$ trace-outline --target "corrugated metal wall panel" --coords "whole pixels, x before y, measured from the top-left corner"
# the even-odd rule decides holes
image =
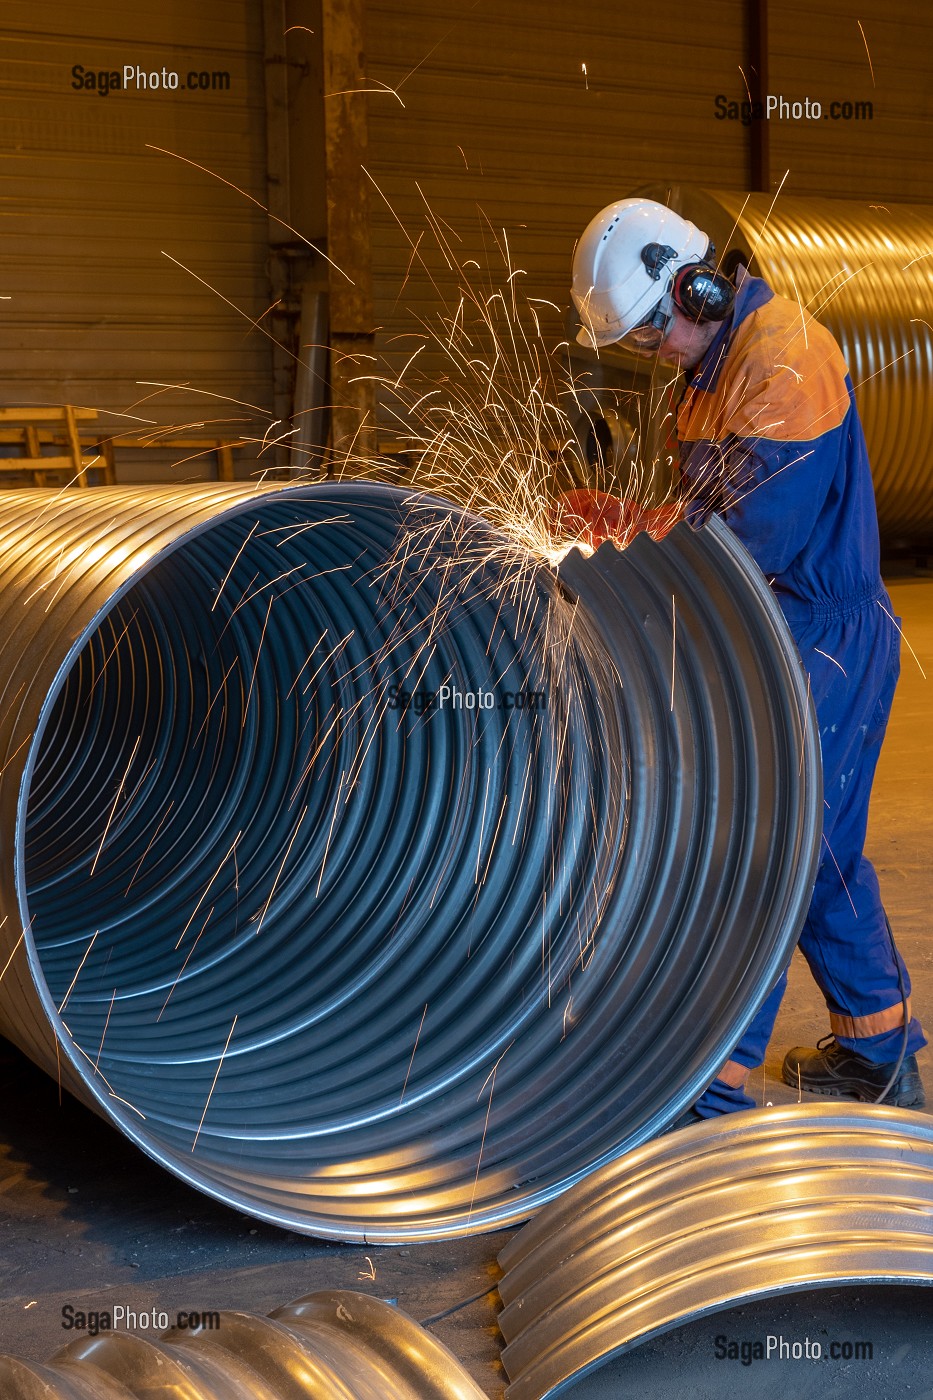
[[[854,9],[848,0],[769,0],[770,92],[800,101],[807,97],[820,103],[824,113],[816,120],[770,120],[768,131],[772,153],[771,170],[778,179],[789,169],[787,192],[910,202],[930,201],[933,184],[933,7],[906,0],[873,0]],[[827,112],[832,101],[872,102],[872,119],[832,119]]]
[[[130,7],[113,0],[81,5],[79,27],[73,8],[57,1],[42,6],[6,0],[1,29],[5,52],[5,82],[0,94],[2,145],[0,196],[6,253],[2,284],[5,329],[0,356],[4,404],[73,402],[100,410],[102,422],[116,430],[135,426],[117,414],[135,412],[164,425],[217,419],[212,430],[230,437],[261,435],[271,416],[270,342],[221,298],[256,319],[269,308],[267,218],[256,205],[208,175],[146,148],[158,145],[199,163],[265,202],[265,170],[262,8],[248,0],[212,0],[167,12],[154,0]],[[181,73],[177,91],[77,91],[72,87],[75,63],[92,72],[122,70],[124,64]],[[187,71],[230,73],[229,90],[184,91]],[[154,391],[142,379],[191,385],[190,389]],[[163,255],[169,254],[217,289],[214,293]],[[257,406],[230,408],[212,395],[226,396]],[[208,465],[191,463],[184,475],[210,474]]]
[[[554,0],[511,0],[510,5],[462,7],[451,0],[368,0],[366,48],[368,80],[397,89],[369,97],[371,169],[392,209],[427,259],[443,293],[454,290],[435,240],[428,233],[419,184],[461,259],[476,258],[475,282],[483,286],[486,267],[495,268],[493,280],[502,286],[508,276],[494,239],[506,227],[513,264],[524,269],[523,291],[566,305],[573,243],[588,219],[606,202],[653,178],[678,178],[740,186],[747,180],[748,145],[742,128],[726,129],[714,119],[714,93],[734,87],[743,58],[742,8],[725,0],[715,0],[704,9],[702,24],[648,23],[632,9],[601,0],[579,9]],[[413,251],[392,212],[378,196],[374,199],[373,242],[377,323],[382,329],[380,347],[401,364],[414,342],[391,340],[437,318],[440,297],[415,259],[406,282]]]
[[[367,0],[367,73],[373,89],[382,82],[398,93],[374,92],[369,101],[371,168],[388,201],[374,200],[373,251],[380,346],[399,367],[411,352],[425,322],[432,324],[455,285],[428,224],[419,185],[460,259],[476,258],[470,277],[487,291],[508,275],[494,243],[506,227],[513,265],[523,268],[522,290],[567,307],[573,241],[601,205],[648,183],[676,182],[748,190],[753,128],[716,115],[716,96],[747,102],[744,6],[716,1],[688,22],[647,23],[641,10],[600,0],[584,8],[520,0],[495,8],[486,0],[466,10],[447,0]],[[873,120],[769,121],[772,185],[789,170],[784,192],[905,201],[928,199],[933,180],[933,14],[901,0],[870,0],[855,14],[846,0],[769,0],[768,90],[795,99],[873,101]],[[444,371],[443,356],[420,356],[417,364],[435,375]],[[551,313],[546,330],[556,340],[561,318]],[[418,263],[425,256],[437,285]]]

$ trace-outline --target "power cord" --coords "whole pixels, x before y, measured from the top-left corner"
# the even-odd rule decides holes
[[[454,1304],[441,1312],[421,1320],[420,1326],[429,1326],[474,1303],[485,1297],[494,1290],[495,1284],[475,1294],[468,1298]]]
[[[465,1298],[460,1302],[451,1304],[450,1308],[444,1308],[444,1313],[435,1313],[430,1317],[422,1317],[422,1327],[430,1327],[432,1323],[440,1322],[441,1317],[450,1317],[451,1313],[459,1312],[462,1308],[469,1308],[470,1303],[478,1303],[480,1299],[495,1291],[497,1285],[493,1284],[488,1288],[483,1288],[483,1291],[469,1298]]]

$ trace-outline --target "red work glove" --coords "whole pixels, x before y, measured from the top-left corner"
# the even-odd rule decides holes
[[[684,516],[684,507],[678,502],[670,502],[660,506],[643,509],[642,514],[642,528],[656,541],[661,540]]]
[[[595,549],[606,539],[611,539],[624,546],[644,529],[655,539],[661,539],[682,515],[680,505],[672,504],[646,509],[631,500],[623,500],[604,492],[587,489],[579,489],[561,495],[555,505],[555,526],[559,533],[576,538]]]

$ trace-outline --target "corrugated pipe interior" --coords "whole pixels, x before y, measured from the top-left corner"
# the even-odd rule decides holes
[[[4,496],[0,820],[3,830],[0,1029],[167,1168],[209,1194],[273,1223],[328,1237],[381,1241],[451,1236],[518,1222],[604,1160],[658,1132],[712,1077],[787,958],[806,909],[820,838],[819,748],[799,660],[768,586],[722,525],[565,559],[558,574],[452,504],[366,482],[259,492],[242,487]]]
[[[184,1319],[161,1336],[146,1337],[145,1329],[152,1325],[152,1312],[145,1313],[142,1331],[138,1313],[133,1315],[134,1331],[124,1330],[126,1320],[110,1318],[115,1328],[69,1344],[44,1366],[0,1355],[0,1392],[5,1400],[147,1400],[154,1395],[192,1400],[483,1400],[483,1394],[451,1352],[397,1307],[367,1295],[342,1290],[310,1294],[265,1316],[229,1311]]]
[[[498,1320],[507,1344],[502,1357],[510,1381],[506,1400],[543,1400],[571,1388],[583,1375],[650,1338],[679,1325],[744,1301],[811,1287],[856,1283],[933,1284],[933,1125],[925,1114],[882,1106],[825,1103],[729,1114],[662,1137],[609,1164],[545,1209],[508,1244],[499,1259],[505,1273],[498,1287],[505,1306]]]
[[[733,247],[750,253],[750,270],[791,301],[798,301],[833,332],[848,364],[866,437],[882,533],[891,540],[933,537],[933,327],[930,310],[933,210],[929,207],[793,196],[704,190],[684,185],[656,186],[640,191],[680,211],[711,237],[721,258]]]

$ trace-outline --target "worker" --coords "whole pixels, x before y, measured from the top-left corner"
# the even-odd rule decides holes
[[[697,528],[715,510],[738,536],[771,584],[798,647],[818,718],[824,777],[823,839],[815,885],[799,945],[828,1006],[830,1033],[814,1048],[792,1048],[782,1063],[785,1083],[818,1094],[921,1108],[925,1098],[915,1054],[927,1041],[910,1009],[908,973],[895,947],[873,867],[863,854],[871,787],[899,672],[899,626],[880,575],[877,516],[865,442],[845,361],[831,332],[739,264],[732,281],[716,270],[710,239],[690,222],[652,199],[632,198],[613,203],[592,220],[575,249],[572,295],[582,324],[578,340],[597,349],[613,344],[686,372],[686,381],[676,417],[685,516]],[[746,1089],[750,1069],[762,1064],[786,982],[785,970],[730,1056],[686,1117],[701,1118],[755,1106]],[[569,513],[589,526],[592,540],[608,534],[606,500],[596,499],[590,515],[576,492]],[[640,524],[631,502],[616,518]]]

